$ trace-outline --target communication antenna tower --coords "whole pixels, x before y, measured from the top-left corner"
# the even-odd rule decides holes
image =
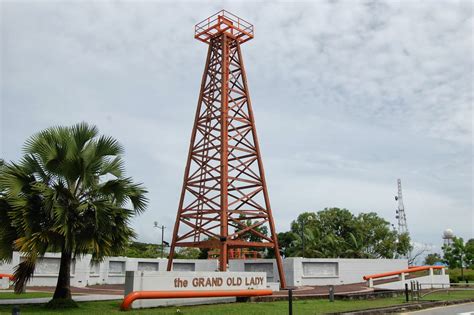
[[[408,233],[408,230],[406,218],[402,194],[401,179],[397,179],[398,189],[398,194],[399,195],[395,196],[395,200],[398,201],[398,208],[396,211],[396,217],[398,221],[398,230],[399,234]]]

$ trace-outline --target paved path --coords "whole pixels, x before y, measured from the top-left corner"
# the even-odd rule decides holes
[[[82,302],[85,301],[95,301],[118,300],[123,300],[124,296],[122,295],[117,295],[94,294],[90,295],[79,295],[73,296],[73,300]],[[49,302],[51,300],[51,296],[46,298],[39,298],[17,299],[0,299],[0,305],[12,305],[33,304],[41,304]]]
[[[118,284],[116,285],[97,285],[82,287],[75,287],[71,286],[71,290],[72,294],[92,294],[117,295],[124,294],[124,284]],[[38,286],[27,286],[27,291],[50,292],[54,292],[56,287],[52,286],[48,287]]]
[[[464,304],[460,304],[448,306],[432,308],[424,310],[407,313],[403,313],[405,314],[428,315],[443,315],[447,314],[466,315],[474,315],[474,303],[468,303]]]

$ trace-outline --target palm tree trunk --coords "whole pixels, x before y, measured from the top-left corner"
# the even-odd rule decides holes
[[[70,272],[72,256],[70,252],[69,252],[63,248],[61,255],[60,266],[57,284],[53,297],[53,299],[72,299],[70,287]]]

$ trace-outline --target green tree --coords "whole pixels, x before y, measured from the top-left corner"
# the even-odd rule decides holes
[[[448,264],[450,269],[459,268],[461,269],[461,277],[464,281],[464,268],[469,266],[474,263],[474,253],[471,252],[471,248],[472,242],[470,244],[469,242],[465,244],[463,238],[454,237],[451,244],[442,246],[442,248],[444,255],[444,261]]]
[[[241,214],[239,217],[241,224],[235,229],[235,233],[240,233],[239,239],[249,242],[258,242],[262,241],[261,235],[267,236],[268,234],[268,230],[267,226],[263,225],[266,221],[248,219],[245,215]],[[251,247],[247,250],[254,251],[258,251],[263,253],[264,249],[257,247]],[[243,232],[246,228],[252,228],[244,232]],[[260,235],[255,233],[256,232],[262,234]],[[270,255],[274,255],[274,253],[270,253]],[[268,257],[268,252],[267,255]]]
[[[407,233],[399,234],[397,231],[390,229],[390,223],[373,212],[368,213],[362,213],[357,216],[355,225],[357,234],[363,247],[363,251],[365,254],[365,258],[393,258],[406,255],[411,250],[410,239],[409,235]]]
[[[156,258],[160,256],[161,252],[161,245],[147,243],[135,242],[129,242],[121,254],[122,256],[140,258]]]
[[[200,249],[196,248],[188,247],[184,247],[186,248],[180,248],[175,254],[174,258],[179,259],[199,259],[201,253]]]
[[[320,236],[321,229],[318,228],[318,218],[316,213],[310,212],[302,212],[291,224],[291,229],[290,234],[294,238],[287,249],[287,255],[290,256],[313,257],[322,257],[326,256],[319,250],[325,247],[320,246],[320,243],[324,241]],[[332,239],[330,235],[328,236]]]
[[[17,163],[6,163],[0,169],[0,217],[3,225],[0,231],[0,259],[9,260],[14,250],[20,251],[26,258],[15,268],[15,292],[21,292],[29,279],[33,276],[37,259],[49,251],[61,252],[60,267],[56,288],[50,306],[61,304],[73,305],[70,288],[70,272],[71,262],[74,257],[91,253],[94,261],[100,261],[106,256],[121,254],[128,241],[136,235],[129,225],[129,219],[145,210],[147,204],[146,191],[140,184],[133,183],[132,179],[124,176],[124,168],[122,159],[123,147],[112,137],[98,135],[98,129],[85,123],[81,123],[70,127],[53,127],[40,132],[27,140],[24,146],[24,157]]]
[[[251,221],[253,220],[246,218],[244,214],[243,216],[242,214],[238,217],[241,222],[242,226],[237,227],[235,232],[238,233],[248,227],[253,227],[252,230],[247,231],[241,234],[239,238],[248,242],[256,242],[261,241],[262,237],[258,235],[252,232],[252,231],[253,230],[266,236],[268,235],[268,230],[267,226],[264,226],[265,221]],[[261,223],[256,223],[259,222]]]
[[[434,265],[439,262],[442,262],[443,260],[439,253],[431,253],[426,256],[424,261],[424,265]]]
[[[284,257],[288,257],[292,256],[291,254],[291,250],[294,246],[294,243],[297,238],[297,236],[292,231],[288,231],[286,232],[282,232],[278,233],[277,238],[278,236],[278,241],[281,252]],[[271,254],[269,258],[274,258],[274,251],[275,250],[271,249]]]
[[[474,257],[474,239],[470,239],[466,242],[465,246],[466,248],[466,252],[472,257]],[[468,266],[470,269],[474,269],[474,260],[473,258]]]
[[[351,258],[393,258],[407,253],[411,249],[409,236],[404,234],[400,235],[395,231],[390,229],[390,224],[375,213],[362,213],[355,217],[348,209],[332,208],[327,208],[316,213],[312,212],[305,212],[299,215],[297,219],[292,222],[290,234],[280,234],[286,256],[298,256],[326,258],[330,257]]]
[[[199,251],[198,259],[208,259],[208,254],[210,250],[209,248],[200,248]]]

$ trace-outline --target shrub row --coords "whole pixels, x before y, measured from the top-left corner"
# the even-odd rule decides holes
[[[461,270],[459,269],[450,269],[449,272],[450,283],[456,283],[463,282],[463,279],[461,275]],[[470,269],[464,269],[464,281],[466,280],[470,282],[474,282],[474,270]]]

